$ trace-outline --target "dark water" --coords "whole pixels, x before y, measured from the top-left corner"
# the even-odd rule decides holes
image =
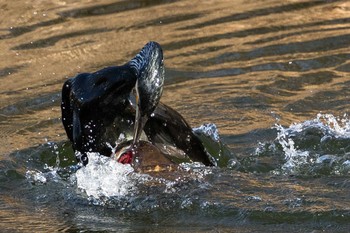
[[[350,5],[348,1],[178,1],[68,1],[9,1],[0,3],[0,202],[0,232],[184,232],[350,232],[350,122],[349,118],[350,82]],[[134,173],[129,168],[107,161],[96,160],[89,168],[76,171],[74,157],[60,121],[60,90],[64,81],[80,72],[91,72],[109,65],[120,65],[133,57],[142,46],[150,40],[158,41],[163,46],[166,69],[166,84],[161,101],[179,111],[194,128],[209,122],[217,125],[222,143],[227,144],[237,158],[238,163],[225,168],[206,168],[197,164],[185,165],[177,171],[147,175]]]

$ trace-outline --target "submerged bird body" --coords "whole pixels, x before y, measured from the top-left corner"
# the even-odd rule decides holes
[[[88,161],[87,152],[98,152],[106,156],[116,156],[119,162],[132,163],[136,161],[142,161],[146,164],[153,160],[155,164],[160,163],[177,164],[181,162],[199,161],[206,165],[215,165],[213,161],[200,140],[182,116],[173,109],[159,102],[162,93],[164,81],[164,68],[162,51],[160,45],[155,42],[150,42],[129,62],[122,66],[108,67],[93,73],[83,73],[66,81],[62,90],[62,121],[68,137],[79,161],[86,165]],[[131,99],[135,98],[135,104]]]

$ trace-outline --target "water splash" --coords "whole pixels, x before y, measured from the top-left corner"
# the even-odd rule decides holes
[[[34,183],[41,184],[45,184],[47,181],[47,179],[45,175],[41,172],[39,171],[35,171],[31,170],[26,172],[26,178],[32,182]]]
[[[59,176],[60,168],[59,169],[60,162],[58,150],[58,146],[56,144],[52,143],[48,143],[49,147],[53,150],[51,151],[56,157],[54,166],[50,166],[46,163],[45,162],[43,169],[45,170],[41,171],[36,169],[30,169],[26,171],[25,176],[28,181],[35,185],[40,185],[45,184],[50,181],[54,181],[57,182],[62,179],[61,178],[60,174]]]
[[[206,166],[199,162],[194,162],[190,163],[181,163],[179,166],[179,168],[195,176],[197,180],[198,179],[203,179],[208,175],[213,173],[213,172],[212,168]]]
[[[212,123],[207,123],[209,124],[204,124],[199,127],[195,128],[193,128],[193,131],[196,133],[201,133],[209,137],[213,140],[215,141],[219,141],[220,139],[219,132],[216,125]]]
[[[89,164],[81,168],[72,176],[72,180],[78,189],[82,194],[82,198],[87,199],[90,204],[110,207],[120,209],[118,210],[145,212],[159,208],[164,209],[172,209],[176,206],[179,206],[185,200],[196,203],[201,201],[192,199],[193,191],[200,192],[200,190],[207,190],[211,187],[205,180],[206,176],[211,175],[211,168],[203,165],[199,163],[181,164],[178,169],[169,173],[148,174],[138,173],[128,164],[121,164],[105,156],[101,156],[97,153],[88,153]]]
[[[101,156],[97,153],[88,153],[89,163],[85,166],[81,168],[77,171],[75,175],[77,187],[89,197],[97,200],[101,200],[107,197],[123,197],[131,194],[137,191],[136,186],[137,188],[134,170],[129,164],[125,165],[118,162],[105,156]]]
[[[278,124],[273,127],[277,130],[277,136],[273,143],[268,145],[263,143],[257,148],[256,153],[258,155],[266,154],[267,149],[271,154],[284,156],[284,162],[280,167],[282,172],[290,174],[311,174],[315,175],[324,174],[335,174],[333,175],[349,174],[350,170],[348,165],[350,162],[350,122],[346,114],[342,118],[333,116],[332,114],[318,114],[316,118],[299,123],[294,123],[288,127],[284,127]],[[274,170],[275,173],[280,171]]]
[[[206,190],[211,187],[206,181],[208,175],[211,175],[211,168],[198,163],[181,164],[177,169],[168,172],[164,172],[143,174],[133,169],[130,165],[121,164],[114,160],[105,156],[101,156],[97,153],[88,153],[89,160],[89,164],[86,166],[77,165],[74,158],[74,154],[69,144],[55,145],[49,145],[45,144],[42,150],[37,150],[30,159],[25,161],[27,165],[26,180],[32,185],[38,186],[38,190],[47,190],[47,187],[58,187],[57,184],[67,192],[67,198],[84,203],[115,208],[128,211],[145,211],[156,208],[167,208],[172,209],[175,204],[178,208],[185,199],[197,206],[202,200],[193,199],[193,191],[200,192]]]
[[[221,141],[218,129],[216,125],[212,123],[207,123],[209,124],[204,124],[196,128],[193,128],[193,132],[198,136],[204,146],[209,158],[216,166],[229,168],[230,169],[235,169],[239,168],[240,164],[237,159],[228,147]]]
[[[285,155],[285,158],[286,162],[282,165],[282,169],[285,171],[289,171],[293,173],[295,173],[295,169],[300,166],[304,165],[308,163],[309,153],[308,151],[304,151],[298,150],[295,146],[295,142],[290,138],[289,137],[289,132],[287,132],[289,128],[285,129],[280,125],[276,125],[276,129],[278,130],[277,138],[276,139],[280,145],[281,145]]]

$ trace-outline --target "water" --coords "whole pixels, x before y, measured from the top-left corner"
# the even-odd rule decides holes
[[[350,131],[349,108],[350,6],[348,1],[169,1],[37,1],[0,3],[0,47],[1,51],[0,70],[0,226],[3,232],[100,232],[287,232],[348,232],[350,228]],[[196,164],[184,164],[175,171],[144,174],[137,173],[130,167],[91,154],[92,164],[79,170],[60,121],[60,91],[64,81],[80,72],[91,72],[106,66],[122,64],[134,56],[144,44],[151,40],[157,41],[163,46],[166,71],[165,87],[161,101],[179,111],[195,130],[206,130],[213,139],[226,144],[237,159],[222,168],[209,168]]]

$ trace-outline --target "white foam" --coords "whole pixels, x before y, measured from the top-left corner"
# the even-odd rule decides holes
[[[287,135],[294,135],[295,133],[299,133],[307,129],[312,127],[317,128],[324,132],[326,136],[332,136],[338,138],[350,138],[350,122],[345,113],[343,118],[333,116],[332,114],[323,114],[319,113],[316,118],[312,120],[308,120],[300,123],[295,123],[291,124],[288,128],[284,128],[284,133]],[[276,129],[280,130],[279,125],[277,125]]]
[[[308,151],[303,151],[296,149],[294,145],[295,145],[294,141],[290,138],[288,137],[289,135],[288,131],[290,128],[285,129],[280,125],[276,125],[276,127],[278,131],[277,137],[276,139],[282,147],[283,150],[285,154],[285,158],[286,162],[282,165],[282,170],[287,170],[293,172],[295,167],[308,163],[308,159],[309,155]],[[300,131],[299,127],[297,127],[297,131]]]
[[[321,163],[320,161],[325,161],[331,157],[332,157],[334,161],[337,156],[327,155],[315,155],[318,157],[315,159],[310,158],[309,151],[300,150],[296,148],[294,140],[292,138],[299,133],[304,132],[311,128],[321,131],[324,136],[321,138],[319,144],[331,138],[341,138],[346,139],[350,138],[350,122],[346,115],[343,116],[343,118],[336,117],[331,114],[323,114],[319,113],[315,119],[306,121],[299,123],[294,123],[288,127],[284,127],[278,124],[274,127],[278,130],[276,140],[281,146],[283,150],[285,157],[285,162],[282,166],[283,170],[294,173],[298,168],[306,164]]]
[[[204,124],[199,127],[193,129],[194,132],[198,132],[203,133],[203,134],[208,136],[214,140],[215,141],[219,141],[220,139],[219,133],[216,125],[212,123],[207,123],[209,124]]]
[[[45,174],[39,171],[32,170],[28,170],[26,173],[26,178],[30,181],[35,184],[45,184],[47,182],[47,178],[46,178]]]
[[[105,156],[101,156],[97,153],[88,153],[89,162],[86,166],[81,168],[75,173],[76,179],[77,187],[84,192],[89,196],[97,199],[107,197],[123,197],[133,192],[135,192],[136,188],[135,180],[131,174],[133,174],[134,170],[130,165],[125,165],[118,162]]]
[[[27,180],[36,185],[46,184],[47,182],[52,181],[56,182],[60,180],[61,179],[59,175],[57,173],[57,169],[52,169],[46,172],[42,172],[37,170],[28,170],[25,175]]]

